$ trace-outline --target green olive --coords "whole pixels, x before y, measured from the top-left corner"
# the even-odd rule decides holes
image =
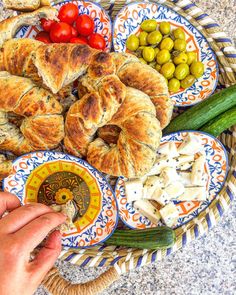
[[[179,80],[183,80],[189,73],[189,66],[186,64],[179,64],[176,68],[174,74],[175,78],[177,78]]]
[[[139,58],[139,61],[144,64],[148,64],[147,63],[143,58]]]
[[[151,47],[145,47],[142,52],[142,55],[145,61],[150,62],[152,62],[154,60],[155,56],[155,52],[153,48]]]
[[[156,63],[155,69],[159,72],[161,69],[161,65],[157,64]]]
[[[148,64],[148,65],[152,67],[153,68],[157,67],[156,66],[156,62],[154,61]]]
[[[160,32],[161,31],[154,31],[150,33],[149,33],[147,38],[147,42],[152,45],[156,45],[157,44],[162,40],[162,36]]]
[[[185,89],[193,85],[194,81],[195,81],[195,77],[191,75],[187,75],[181,82],[181,87]]]
[[[177,92],[180,88],[180,81],[178,79],[174,78],[173,78],[169,80],[168,84],[168,88],[170,92]]]
[[[155,54],[155,58],[156,56],[160,50],[157,46],[155,49],[154,47]]]
[[[173,60],[176,65],[183,63],[187,63],[188,59],[187,54],[183,53],[185,52],[180,52],[182,53],[179,53],[179,55],[175,57],[174,58]]]
[[[188,52],[186,52],[186,54],[188,58],[187,64],[190,65],[191,65],[193,61],[197,61],[197,53],[192,51]]]
[[[180,39],[176,39],[174,42],[174,49],[180,51],[185,51],[186,49],[186,45],[187,45],[185,40]]]
[[[160,32],[164,35],[166,35],[170,34],[170,28],[171,30],[170,25],[170,23],[166,22],[161,22],[159,26],[159,28]]]
[[[161,65],[169,61],[171,57],[170,53],[167,49],[164,49],[160,50],[157,54],[156,59],[157,63]]]
[[[202,62],[198,61],[194,61],[194,63],[193,61],[190,67],[190,71],[192,75],[196,78],[200,78],[203,75],[204,71],[204,66]]]
[[[128,50],[132,51],[136,51],[138,49],[139,45],[139,39],[135,34],[134,36],[133,34],[129,36],[126,42],[126,46]]]
[[[171,79],[169,78],[173,77],[173,75],[175,71],[175,65],[172,63],[168,62],[164,64],[161,68],[160,73],[167,79]]]
[[[139,36],[139,41],[141,46],[145,46],[148,45],[147,40],[148,33],[144,31],[140,33]]]
[[[160,45],[160,49],[166,49],[170,51],[173,49],[174,45],[174,43],[172,39],[168,37],[162,40]]]
[[[176,28],[173,32],[173,35],[175,39],[180,39],[185,40],[185,35],[184,31],[180,28],[177,29]]]
[[[141,24],[141,29],[146,32],[150,32],[155,31],[157,27],[157,23],[156,20],[144,20]]]

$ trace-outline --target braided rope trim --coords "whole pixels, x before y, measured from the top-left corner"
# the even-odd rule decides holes
[[[115,266],[116,270],[119,274],[125,273],[130,270],[147,264],[148,263],[160,260],[181,248],[186,246],[190,242],[208,232],[211,228],[217,224],[221,217],[228,209],[232,200],[236,194],[236,159],[235,155],[236,147],[236,126],[221,135],[221,142],[225,145],[229,155],[230,170],[224,187],[218,195],[212,202],[209,207],[189,222],[176,230],[177,240],[173,247],[165,250],[160,250],[154,251],[129,248],[124,249],[113,246],[99,246],[89,249],[73,249],[63,250],[60,256],[60,259],[76,264],[82,267],[92,267],[99,266],[99,267],[111,265]],[[220,28],[218,24],[192,2],[188,0],[161,0],[159,1],[154,1],[168,6],[189,20],[207,39],[217,56],[220,70],[220,75],[219,84],[225,88],[236,83],[236,51],[232,44],[232,42]],[[124,5],[135,1],[119,1],[112,0],[108,1],[94,1],[100,3],[110,14],[113,18]]]

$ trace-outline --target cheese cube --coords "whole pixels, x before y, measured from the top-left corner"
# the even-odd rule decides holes
[[[181,144],[178,149],[178,151],[180,154],[189,155],[193,155],[203,150],[203,146],[201,143],[201,142],[200,138],[193,134],[194,133],[189,133],[187,137]]]
[[[161,171],[161,172],[160,176],[162,180],[165,187],[172,183],[173,181],[177,181],[179,178],[178,174],[175,168],[167,167],[165,168]]]
[[[178,197],[178,201],[206,201],[208,197],[208,192],[206,188],[207,187],[187,187],[186,189],[185,187],[185,192],[181,195]]]
[[[167,193],[169,199],[174,200],[178,198],[179,196],[183,194],[185,190],[184,185],[180,182],[177,181],[173,182],[163,190]]]
[[[200,185],[202,182],[202,178],[204,171],[204,167],[206,159],[204,159],[206,158],[202,155],[195,160],[192,167],[191,180],[192,184],[195,185]]]
[[[135,180],[130,180],[125,182],[125,189],[127,200],[130,203],[137,200],[142,199],[143,193],[143,183],[138,179],[133,179]]]
[[[174,226],[177,222],[179,217],[179,213],[176,207],[172,202],[161,209],[160,210],[159,212],[161,216],[161,218],[166,225],[170,227]]]
[[[159,213],[158,209],[157,209],[147,200],[137,200],[139,201],[135,201],[133,205],[135,209],[139,211],[140,213],[146,217],[152,222],[157,225],[161,217]]]
[[[174,158],[179,156],[179,154],[177,150],[175,142],[167,142],[163,144],[158,148],[158,153],[164,155],[168,156],[170,158]]]

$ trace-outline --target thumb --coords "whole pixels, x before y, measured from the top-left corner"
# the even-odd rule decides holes
[[[39,285],[48,272],[53,266],[61,251],[61,236],[60,232],[57,230],[50,234],[44,246],[39,252],[35,258],[30,264],[30,271],[35,279]]]

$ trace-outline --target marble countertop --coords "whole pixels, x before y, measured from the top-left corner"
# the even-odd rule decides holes
[[[163,261],[151,264],[124,275],[107,290],[99,295],[187,295],[232,295],[236,294],[236,244],[235,240],[236,234],[236,201],[234,201],[231,206],[230,210],[225,214],[219,224],[213,229],[208,234],[194,241],[183,249],[171,255]],[[233,40],[236,44],[236,0],[197,0],[193,1],[201,7],[216,20]],[[65,262],[59,262],[59,268],[64,277],[70,280],[74,283],[84,282],[94,278],[104,271],[104,269],[86,269],[75,266]],[[46,295],[48,294],[41,286],[34,295]],[[0,6],[0,18],[6,17],[6,12],[2,12]]]

